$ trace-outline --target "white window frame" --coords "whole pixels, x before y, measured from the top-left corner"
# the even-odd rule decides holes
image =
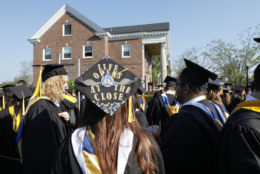
[[[63,33],[63,36],[72,36],[72,24],[70,23],[66,23],[64,24],[63,25],[63,31],[62,29]],[[67,25],[71,25],[71,34],[65,34],[65,26]]]
[[[122,46],[122,50],[121,48],[122,52],[122,58],[131,58],[131,45],[129,44],[125,44],[123,45]],[[124,51],[125,47],[123,46],[129,46],[129,56],[125,56],[124,53]]]
[[[94,49],[93,45],[83,45],[83,58],[93,58],[94,56],[94,52],[93,49],[94,51],[93,47]],[[85,47],[87,46],[91,46],[92,48],[92,56],[85,56],[85,51],[86,53]]]
[[[65,46],[67,47],[62,47],[62,60],[68,60],[72,59],[72,47],[70,46]],[[65,58],[64,56],[64,52],[65,48],[66,48],[69,47],[71,48],[71,57],[69,58]]]
[[[47,48],[43,49],[43,55],[42,60],[45,61],[52,61],[52,49],[50,48]],[[46,49],[50,49],[51,51],[51,59],[45,59],[46,53],[45,55]]]

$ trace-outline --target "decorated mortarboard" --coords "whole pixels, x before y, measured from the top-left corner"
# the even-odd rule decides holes
[[[132,94],[137,91],[137,90],[141,84],[141,79],[133,73],[108,57],[104,57],[106,58],[102,59],[94,65],[77,79],[75,80],[74,84],[76,89],[82,93],[90,100],[102,110],[111,116],[115,113]]]
[[[208,91],[212,90],[215,91],[219,91],[221,86],[221,84],[217,82],[213,81],[209,81],[208,84],[208,89],[207,87]]]
[[[258,42],[259,44],[260,42],[260,38],[254,38],[254,41]]]
[[[185,59],[184,59],[186,66],[186,68],[182,71],[185,71],[185,73],[188,77],[191,83],[192,83],[197,86],[201,86],[205,84],[210,80],[208,79],[215,80],[218,76],[214,73],[193,62],[189,60]]]
[[[64,66],[74,65],[72,64],[46,64],[44,65],[32,65],[35,66],[43,66],[44,68],[42,72],[42,80],[43,82],[52,77],[62,75],[66,75],[68,74],[66,70],[65,68],[64,70]]]
[[[163,81],[166,83],[166,87],[175,87],[177,79],[173,77],[169,76],[166,76],[165,80]]]
[[[11,88],[10,89],[14,95],[17,99],[22,100],[23,98],[27,98],[32,96],[33,93],[32,93],[31,89],[24,85],[17,85],[19,86],[15,86]]]

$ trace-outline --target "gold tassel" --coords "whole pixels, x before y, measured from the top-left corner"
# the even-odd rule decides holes
[[[29,100],[28,105],[27,105],[25,113],[27,113],[31,105],[35,103],[35,101],[42,96],[41,93],[41,87],[42,83],[41,85],[42,79],[42,74],[43,66],[45,65],[41,65],[40,68],[40,70],[37,83],[35,90],[33,94]]]
[[[34,93],[31,98],[37,97],[41,97],[41,89],[42,75],[43,65],[41,65],[40,68],[40,70],[37,83]]]
[[[133,112],[132,109],[133,111],[132,100],[132,96],[130,96],[128,100],[128,122],[131,123],[135,121],[134,114],[133,116]]]
[[[5,96],[3,94],[2,101],[2,109],[5,109]]]
[[[21,92],[22,96],[22,115],[24,116],[26,112],[25,111],[25,98],[24,100],[25,96],[24,98],[24,94],[25,93]]]

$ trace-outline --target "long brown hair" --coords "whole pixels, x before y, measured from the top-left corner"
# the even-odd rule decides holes
[[[220,97],[215,91],[211,90],[207,91],[207,99],[216,103],[219,104],[225,108],[225,107]]]
[[[154,156],[158,154],[155,149],[158,148],[154,141],[149,138],[143,129],[139,124],[137,120],[132,123],[128,123],[128,111],[127,102],[124,103],[113,116],[106,115],[103,111],[98,108],[90,101],[86,98],[77,127],[86,126],[90,126],[91,130],[95,136],[95,140],[93,144],[94,149],[96,154],[98,158],[102,173],[113,174],[117,174],[117,159],[119,143],[120,136],[126,127],[127,128],[132,129],[131,130],[137,138],[138,142],[136,154],[138,161],[140,167],[144,173],[149,174],[155,174],[157,169]]]

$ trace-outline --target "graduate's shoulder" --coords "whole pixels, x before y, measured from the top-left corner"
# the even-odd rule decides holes
[[[232,127],[239,126],[240,129],[246,129],[251,128],[257,130],[260,134],[260,113],[251,110],[245,109],[240,109],[234,113],[228,118],[226,123],[225,126],[228,127]]]

